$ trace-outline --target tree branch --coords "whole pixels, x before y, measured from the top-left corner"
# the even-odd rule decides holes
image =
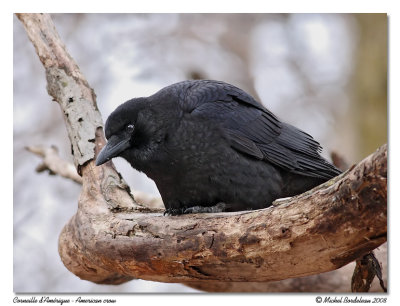
[[[70,163],[64,160],[58,155],[58,151],[57,147],[53,146],[49,147],[39,146],[27,146],[26,150],[37,155],[43,159],[42,163],[36,168],[36,172],[42,172],[48,170],[52,175],[57,174],[65,178],[70,179],[79,184],[82,184],[82,177],[78,175],[78,174],[74,166]]]
[[[135,278],[164,282],[235,281],[270,281],[315,274],[336,269],[352,261],[377,247],[386,241],[387,221],[386,193],[387,149],[385,145],[344,174],[299,196],[279,201],[275,206],[257,211],[211,214],[200,214],[172,217],[165,217],[160,213],[153,213],[133,200],[126,185],[111,162],[96,168],[93,160],[105,142],[100,115],[96,106],[94,93],[65,49],[56,32],[49,16],[41,14],[18,14],[46,70],[49,92],[58,103],[63,111],[69,137],[73,148],[74,162],[82,176],[83,184],[77,212],[63,229],[59,239],[59,253],[66,267],[72,272],[83,279],[99,283],[119,283]]]
[[[373,252],[369,252],[369,253],[365,255],[361,258],[356,260],[356,266],[353,274],[351,286],[352,292],[368,292],[370,289],[373,281],[375,277],[378,277],[380,285],[384,292],[388,292],[384,284],[382,276],[382,268],[380,264],[376,258]]]
[[[374,271],[381,271],[379,262],[375,261],[366,261],[365,257],[373,253],[369,253],[356,261],[356,265],[352,278],[350,269],[346,267],[329,272],[311,276],[298,278],[293,278],[275,282],[190,282],[185,284],[191,287],[210,292],[296,292],[300,291],[313,292],[341,292],[349,290],[349,280],[352,279],[352,291],[369,291],[374,276],[377,275],[380,285],[372,288],[372,290],[382,290],[386,291],[382,277],[382,273],[377,273]],[[43,159],[41,164],[37,167],[42,171],[47,170],[54,175],[59,175],[72,180],[82,185],[82,179],[77,173],[72,163],[70,163],[60,158],[56,147],[29,146],[27,150],[39,156]],[[131,190],[135,200],[140,203],[149,208],[162,208],[163,206],[161,198],[152,196],[137,190]],[[341,165],[345,165],[344,160],[335,153],[335,160],[339,160]],[[381,247],[380,254],[385,257],[386,251],[386,247]]]
[[[71,180],[79,184],[82,184],[82,177],[78,175],[78,174],[73,164],[68,162],[60,157],[58,154],[58,148],[54,146],[49,147],[39,146],[27,146],[26,150],[42,158],[42,163],[37,166],[36,171],[41,172],[48,170],[51,175],[59,175],[63,177]],[[137,190],[131,190],[131,194],[134,196],[135,201],[143,205],[148,208],[153,209],[161,209],[165,206],[163,206],[162,198],[153,196],[144,192]]]
[[[80,209],[63,231],[60,238],[60,251],[65,264],[76,274],[85,279],[92,279],[101,275],[92,272],[100,266],[110,271],[119,271],[123,275],[150,280],[169,282],[184,282],[204,280],[235,281],[271,281],[320,273],[336,269],[356,259],[386,241],[386,145],[347,173],[302,195],[281,201],[278,206],[256,211],[231,213],[207,214],[173,217],[165,217],[160,214],[142,214],[126,211],[112,212],[100,195],[100,188],[95,191],[97,198],[93,199],[93,189],[97,185],[91,185],[91,195],[83,190],[79,206],[88,208]],[[85,262],[86,268],[76,269],[67,263]],[[92,175],[97,177],[98,167],[91,167]],[[87,260],[79,260],[83,255]]]

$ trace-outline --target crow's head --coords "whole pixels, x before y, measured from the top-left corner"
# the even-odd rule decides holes
[[[121,156],[133,165],[137,162],[142,162],[150,158],[150,157],[161,143],[165,134],[166,114],[160,113],[149,98],[135,98],[124,103],[111,113],[106,122],[105,127],[105,135],[108,141],[106,145],[99,154],[96,160],[96,166],[100,165],[115,157]]]

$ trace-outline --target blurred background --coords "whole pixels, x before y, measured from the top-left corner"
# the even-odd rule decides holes
[[[279,117],[311,134],[324,148],[323,154],[328,160],[332,151],[337,152],[350,164],[358,162],[387,141],[387,14],[51,14],[57,29],[69,52],[76,61],[97,95],[97,103],[104,120],[121,103],[134,97],[151,95],[163,87],[182,80],[199,78],[222,80],[240,87],[251,94]],[[198,292],[181,284],[168,284],[137,280],[118,286],[98,285],[79,279],[64,267],[58,255],[58,236],[63,226],[76,211],[80,188],[78,184],[60,177],[34,171],[40,160],[23,148],[29,145],[57,146],[63,159],[71,160],[70,145],[59,107],[47,94],[44,70],[18,19],[14,15],[14,86],[13,137],[14,263],[14,292]],[[143,174],[135,172],[122,158],[113,162],[131,187],[158,196],[155,184]]]

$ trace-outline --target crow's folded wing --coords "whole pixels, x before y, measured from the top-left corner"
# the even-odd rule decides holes
[[[236,150],[260,160],[265,160],[290,172],[308,176],[324,178],[328,179],[341,173],[340,171],[320,156],[321,146],[308,134],[293,126],[280,121],[277,117],[242,90],[226,83],[213,81],[204,81],[189,88],[180,99],[183,107],[194,116],[200,116],[208,120],[212,120],[219,123],[224,134],[229,140],[232,147]]]

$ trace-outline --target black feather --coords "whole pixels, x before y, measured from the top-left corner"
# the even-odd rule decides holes
[[[276,116],[243,90],[224,82],[207,80],[181,82],[166,87],[150,97],[133,99],[119,106],[108,118],[105,129],[106,136],[110,141],[100,154],[96,163],[100,164],[113,157],[120,156],[124,158],[136,169],[144,172],[155,181],[169,213],[174,214],[189,212],[199,212],[199,207],[222,207],[226,210],[258,209],[270,205],[274,199],[294,195],[305,191],[339,174],[339,170],[320,156],[321,145],[308,134],[293,126],[279,120]],[[204,211],[216,211],[208,209]]]

